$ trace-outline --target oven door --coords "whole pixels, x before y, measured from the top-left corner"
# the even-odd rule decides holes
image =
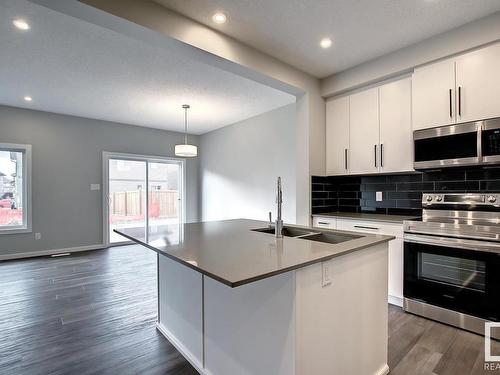
[[[500,249],[495,247],[499,245],[481,241],[454,239],[421,235],[406,235],[404,246],[404,297],[489,320],[498,321],[500,317]]]
[[[487,164],[495,164],[500,163],[500,118],[485,121],[482,130],[481,138],[482,140],[482,146],[483,162]]]
[[[439,168],[457,166],[475,165],[481,163],[481,134],[482,122],[473,122],[429,129],[420,130],[414,131],[414,169],[420,169]]]

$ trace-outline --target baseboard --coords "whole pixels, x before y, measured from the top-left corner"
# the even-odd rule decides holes
[[[385,364],[382,368],[377,371],[374,375],[386,375],[388,374],[390,369],[389,368],[388,364]]]
[[[204,375],[208,375],[204,369],[201,363],[193,356],[189,350],[187,350],[183,344],[177,340],[177,338],[166,328],[160,323],[157,323],[156,326],[157,330],[179,351],[182,355],[200,374]]]
[[[403,307],[403,298],[389,295],[388,298],[388,303],[396,306]]]
[[[84,251],[97,250],[105,248],[105,244],[95,244],[91,245],[76,247],[67,248],[44,250],[38,251],[17,253],[11,254],[0,254],[0,261],[29,258],[36,257],[46,256],[64,253],[68,253],[79,252]]]

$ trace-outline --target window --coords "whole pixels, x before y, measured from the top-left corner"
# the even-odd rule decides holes
[[[107,203],[104,207],[104,243],[108,246],[128,242],[125,238],[115,232],[115,229],[126,229],[140,235],[148,236],[184,222],[185,203],[183,199],[184,175],[184,161],[180,159],[128,154],[103,152],[104,181],[103,198]],[[174,242],[175,238],[168,237],[170,244]]]
[[[31,232],[31,145],[10,144],[0,143],[0,234]]]

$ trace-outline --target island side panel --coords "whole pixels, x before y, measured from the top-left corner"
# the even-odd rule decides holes
[[[213,375],[251,375],[259,374],[290,375],[294,374],[295,311],[294,307],[295,287],[294,271],[235,288],[231,288],[205,276],[204,290],[205,294],[205,373]]]
[[[201,274],[187,267],[164,256],[160,255],[158,259],[158,291],[159,313],[157,327],[181,353],[187,359],[199,370],[203,368],[203,279]]]
[[[296,320],[297,324],[296,339],[296,375],[381,375],[387,373],[388,317],[387,292],[388,286],[388,245],[385,243],[338,257],[329,261],[331,284],[322,287],[322,264],[318,263],[296,271]]]

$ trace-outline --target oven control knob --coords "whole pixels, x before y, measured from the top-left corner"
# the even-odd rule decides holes
[[[496,198],[494,195],[491,195],[487,197],[488,202],[491,203],[495,203],[497,199]]]
[[[443,199],[443,197],[441,195],[437,195],[439,196],[436,196],[436,200],[437,202],[441,202]]]
[[[429,202],[431,202],[433,198],[432,197],[431,195],[427,195],[426,197],[426,201]]]

